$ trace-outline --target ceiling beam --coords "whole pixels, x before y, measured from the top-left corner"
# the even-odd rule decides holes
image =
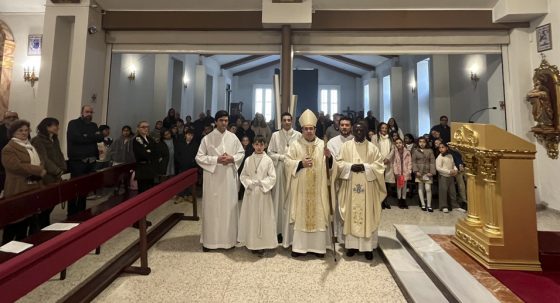
[[[529,28],[529,22],[493,23],[491,10],[424,10],[408,11],[404,10],[384,11],[316,10],[313,15],[311,30],[385,30],[389,31],[398,30],[508,30],[514,28]],[[225,30],[275,30],[263,28],[261,11],[109,11],[102,18],[102,27],[106,30]]]
[[[360,75],[352,72],[320,61],[304,56],[299,56],[299,55],[294,58],[298,58],[313,64],[321,66],[346,75],[352,77],[356,78],[360,78],[362,76]]]
[[[339,62],[359,68],[368,71],[375,71],[375,66],[371,65],[349,58],[339,55],[326,55],[323,57],[326,57],[335,60]]]
[[[268,67],[273,66],[280,63],[280,59],[276,60],[259,65],[251,68],[234,73],[233,76],[242,76]]]
[[[219,67],[222,69],[230,69],[236,67],[240,65],[246,64],[262,58],[267,57],[266,55],[251,55],[246,57],[227,63],[223,64]]]

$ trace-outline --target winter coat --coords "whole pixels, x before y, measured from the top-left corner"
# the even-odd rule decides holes
[[[53,136],[51,140],[48,135],[45,135],[40,133],[30,141],[35,148],[47,173],[43,178],[44,185],[46,185],[58,182],[61,180],[61,175],[67,171],[67,167],[65,159],[60,147],[60,144],[57,136]]]
[[[396,147],[394,151],[393,166],[393,171],[396,176],[400,175],[404,175],[405,180],[409,180],[411,176],[412,168],[412,161],[410,152],[405,148],[403,148],[402,156]]]

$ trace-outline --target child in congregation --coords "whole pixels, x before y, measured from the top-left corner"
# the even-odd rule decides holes
[[[393,160],[393,165],[396,182],[398,203],[399,208],[404,209],[409,209],[406,201],[407,186],[407,180],[409,180],[411,176],[412,168],[411,153],[405,147],[402,139],[398,138],[395,141],[395,147],[396,147]]]
[[[413,135],[409,133],[408,133],[404,135],[404,143],[407,150],[411,152],[412,150],[415,146],[415,140]]]
[[[412,169],[415,176],[415,181],[418,186],[418,194],[421,204],[421,209],[424,211],[433,212],[432,203],[432,193],[431,189],[433,181],[433,176],[436,174],[435,159],[433,151],[427,145],[427,139],[423,137],[418,138],[418,147],[412,150]],[[424,190],[426,194],[426,201],[424,198]]]
[[[447,213],[454,208],[452,206],[457,206],[455,185],[454,178],[457,174],[458,170],[454,162],[453,156],[449,152],[448,144],[442,143],[439,146],[439,151],[440,153],[436,160],[436,169],[439,175],[439,180],[438,184],[439,190],[439,204],[442,212]]]
[[[274,186],[276,181],[276,174],[272,159],[264,152],[265,148],[265,138],[261,135],[255,136],[253,145],[254,153],[246,159],[245,165],[240,176],[240,180],[246,189],[244,195],[240,215],[238,233],[238,242],[247,247],[253,253],[257,254],[262,257],[265,249],[275,249],[278,245],[276,227],[275,211],[273,205],[271,190]]]
[[[388,126],[385,122],[380,122],[378,129],[378,133],[375,141],[374,142],[379,149],[385,166],[385,170],[384,174],[386,186],[388,188],[392,187],[395,182],[394,172],[392,166],[393,162],[394,150],[394,146],[392,141],[389,137],[388,130]],[[382,209],[392,209],[388,201],[388,195],[382,202]]]

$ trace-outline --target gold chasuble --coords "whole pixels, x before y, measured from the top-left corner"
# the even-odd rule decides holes
[[[340,216],[344,222],[344,227],[343,231],[344,235],[351,235],[358,238],[369,238],[378,227],[380,222],[381,208],[381,202],[387,195],[384,176],[384,169],[383,158],[377,147],[369,141],[359,142],[352,140],[343,144],[336,163],[333,168],[334,171],[333,176],[337,177],[340,183],[340,187],[338,191],[338,199]],[[363,164],[365,168],[365,172],[352,172],[350,167],[354,164]]]
[[[288,182],[288,198],[292,203],[285,203],[290,206],[289,212],[290,224],[294,224],[294,230],[306,232],[326,231],[330,218],[329,211],[328,198],[327,177],[325,169],[324,142],[317,138],[311,142],[306,141],[302,136],[289,147],[285,160],[286,169],[285,171]],[[313,159],[313,166],[303,168],[297,171],[298,163],[307,156]]]

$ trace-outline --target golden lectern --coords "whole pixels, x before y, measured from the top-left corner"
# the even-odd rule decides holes
[[[451,123],[452,137],[451,146],[462,153],[466,170],[465,174],[467,182],[468,210],[466,218],[460,220],[456,225],[456,230],[453,242],[488,269],[498,269],[541,271],[539,260],[536,215],[533,164],[536,152],[535,145],[493,125],[477,124]]]

